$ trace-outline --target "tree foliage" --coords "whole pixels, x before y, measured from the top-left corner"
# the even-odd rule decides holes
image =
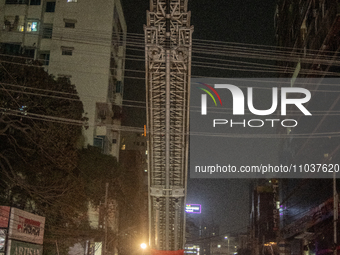
[[[0,86],[1,90],[0,99],[0,169],[1,173],[0,186],[0,204],[13,206],[42,215],[46,217],[46,228],[45,237],[55,239],[65,236],[63,227],[68,227],[84,225],[84,221],[87,208],[85,190],[77,164],[78,158],[78,146],[82,130],[81,125],[73,125],[63,119],[83,121],[83,107],[74,86],[70,84],[69,80],[64,78],[55,79],[47,73],[36,62],[28,66],[24,59],[13,57],[1,57],[0,72]]]
[[[109,183],[109,197],[118,201],[119,205],[127,208],[132,206],[130,202],[137,192],[135,176],[118,165],[117,161],[114,157],[102,154],[98,148],[94,147],[83,148],[81,143],[82,137],[83,107],[75,88],[68,79],[62,78],[57,79],[45,72],[39,63],[27,63],[24,58],[1,56],[0,61],[0,200],[0,205],[14,206],[46,217],[46,221],[44,241],[44,254],[56,253],[57,244],[60,253],[65,253],[74,243],[103,237],[103,230],[91,228],[88,215],[88,207],[89,203],[98,208],[104,203],[105,189],[105,184]]]

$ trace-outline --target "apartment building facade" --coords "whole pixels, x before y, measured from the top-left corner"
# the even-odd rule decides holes
[[[0,46],[4,54],[24,54],[31,59],[39,59],[47,72],[57,77],[67,77],[75,85],[84,107],[84,116],[88,118],[88,128],[83,130],[84,138],[83,146],[92,145],[102,148],[103,153],[119,158],[120,130],[122,112],[121,108],[123,95],[124,79],[126,28],[123,12],[120,0],[0,0]]]

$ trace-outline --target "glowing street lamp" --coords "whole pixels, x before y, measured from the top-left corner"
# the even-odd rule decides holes
[[[227,240],[228,240],[228,255],[230,255],[229,244],[229,242],[230,238],[229,240],[228,236],[223,237]]]

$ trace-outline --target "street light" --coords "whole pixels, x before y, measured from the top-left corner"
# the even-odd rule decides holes
[[[230,238],[229,240],[228,236],[224,236],[226,237],[224,238],[228,240],[228,255],[230,255],[229,244]]]
[[[142,254],[144,255],[145,253],[146,247],[147,249],[147,244],[146,243],[142,243],[140,246],[142,250]]]

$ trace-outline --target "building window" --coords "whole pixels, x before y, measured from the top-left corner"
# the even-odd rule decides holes
[[[26,31],[29,32],[38,32],[38,30],[39,22],[37,21],[28,21],[26,27]]]
[[[29,48],[25,48],[24,51],[24,56],[28,56],[26,57],[33,59],[35,55],[35,49]]]
[[[5,16],[4,19],[5,30],[7,31],[11,31],[22,32],[24,31],[24,16],[20,16],[16,15],[17,16]]]
[[[121,81],[117,81],[116,84],[116,93],[122,93],[122,82]]]
[[[44,25],[43,23],[43,27],[42,38],[52,39],[50,38],[52,38],[53,24],[49,24],[45,23]]]
[[[28,0],[6,0],[6,2],[4,3],[9,4],[28,4]]]
[[[65,28],[75,28],[75,24],[77,21],[78,20],[70,19],[64,19],[65,24]]]
[[[40,5],[41,4],[41,0],[31,0],[30,3],[30,5]]]
[[[61,48],[62,50],[62,55],[65,55],[72,56],[74,48],[72,47],[63,47]]]
[[[65,28],[75,28],[75,23],[67,22],[65,22]]]
[[[14,44],[2,43],[1,45],[0,43],[0,48],[2,52],[2,53],[10,55],[20,55],[21,53],[21,48],[20,44]]]
[[[50,52],[48,51],[46,52],[40,52],[39,59],[39,60],[42,65],[47,65],[45,66],[49,65],[50,56]]]
[[[96,136],[95,138],[94,136],[93,146],[97,147],[101,149],[104,149],[105,137],[106,136]]]
[[[46,12],[55,12],[55,8],[56,2],[47,2],[46,5]]]
[[[68,3],[73,2],[77,2],[77,0],[67,0]]]
[[[63,50],[62,51],[62,55],[65,55],[72,56],[72,52],[73,54],[72,50],[69,50],[65,49]]]

